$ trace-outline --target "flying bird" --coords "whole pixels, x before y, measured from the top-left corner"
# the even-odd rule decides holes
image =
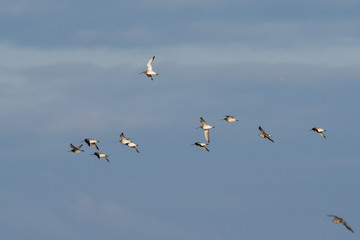
[[[108,159],[109,156],[103,153],[97,152],[93,152],[95,153],[90,155],[94,155],[97,156],[100,160],[100,158],[104,158],[107,162],[110,162]]]
[[[210,143],[209,132],[210,129],[213,128],[214,128],[214,126],[208,125],[205,120],[201,117],[200,118],[200,122],[203,124],[198,128],[202,128],[204,131],[204,135],[207,142]]]
[[[308,131],[313,131],[319,133],[322,137],[326,138],[326,137],[323,132],[327,131],[326,130],[321,128],[315,127],[310,130]]]
[[[274,143],[274,140],[271,138],[272,136],[266,133],[261,127],[262,126],[259,126],[259,130],[262,132],[259,134],[260,137],[269,139],[270,141]]]
[[[123,131],[120,135],[120,139],[121,138],[118,142],[122,143],[122,144],[126,145],[131,142],[131,141],[124,136]]]
[[[193,144],[191,145],[195,145],[207,151],[209,151],[209,149],[205,146],[209,144],[201,142],[200,142],[196,142]]]
[[[143,73],[147,75],[147,77],[151,79],[152,81],[153,79],[152,75],[159,75],[158,73],[154,72],[152,67],[152,63],[155,58],[155,56],[154,56],[148,61],[147,66],[147,70],[146,70],[142,72],[141,71],[141,75]]]
[[[96,148],[98,150],[99,150],[98,146],[95,144],[98,142],[100,142],[94,139],[86,138],[83,142],[85,141],[89,147],[90,145],[90,144]]]
[[[229,116],[227,115],[223,120],[227,121],[228,122],[234,122],[239,121],[233,116]]]
[[[72,144],[70,144],[70,147],[73,148],[69,151],[67,152],[71,152],[78,153],[85,151],[80,148],[84,145],[82,143],[81,145],[77,147]]]
[[[354,233],[354,232],[347,224],[345,220],[345,219],[338,217],[334,215],[328,215],[326,216],[333,217],[332,223],[333,222],[338,224],[341,223],[350,231]]]

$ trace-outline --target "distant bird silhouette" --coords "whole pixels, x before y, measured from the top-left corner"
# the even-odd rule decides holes
[[[209,149],[205,146],[209,144],[201,142],[200,142],[196,142],[193,144],[191,145],[195,145],[207,151],[209,151]]]
[[[110,162],[108,159],[109,156],[103,153],[97,152],[93,152],[95,153],[90,155],[94,155],[97,156],[100,160],[100,158],[104,158],[107,162]]]
[[[234,122],[239,121],[233,116],[229,116],[227,115],[223,120],[227,121],[228,122]]]
[[[272,136],[266,133],[261,127],[262,126],[259,126],[259,130],[262,132],[259,134],[260,137],[269,139],[270,141],[274,143],[274,140],[271,138]]]
[[[154,72],[152,67],[152,63],[155,58],[155,56],[154,56],[148,61],[147,66],[147,70],[143,71],[142,73],[146,74],[149,79],[153,80],[152,74],[153,75],[159,75],[158,73]]]
[[[210,143],[209,132],[210,129],[215,127],[213,126],[212,126],[206,123],[206,122],[201,116],[200,118],[200,122],[203,124],[198,128],[202,128],[204,131],[204,135],[207,142]]]
[[[98,142],[100,142],[94,139],[86,138],[83,142],[85,141],[89,147],[90,145],[90,144],[96,148],[98,150],[99,150],[98,146],[95,144]]]
[[[334,215],[328,215],[326,216],[333,217],[332,223],[333,222],[338,224],[341,223],[350,231],[354,233],[354,232],[347,224],[345,220],[345,219],[338,217]]]
[[[85,151],[80,148],[84,145],[82,143],[81,145],[77,147],[72,144],[70,144],[70,147],[73,148],[69,151],[67,152],[71,152],[78,153]]]
[[[308,131],[312,131],[311,130],[316,132],[320,134],[322,137],[326,138],[326,137],[323,132],[324,132],[327,130],[320,128],[315,127],[310,130]]]

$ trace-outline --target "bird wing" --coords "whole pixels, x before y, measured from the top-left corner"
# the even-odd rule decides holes
[[[332,217],[336,218],[341,219],[341,218],[335,215],[327,215],[328,217]]]
[[[274,141],[271,137],[270,135],[266,135],[266,136],[270,141],[274,143]]]
[[[209,151],[209,150],[206,146],[202,146],[200,147],[207,151]]]
[[[138,149],[134,146],[135,147],[130,147],[133,149],[138,153],[139,153]]]
[[[354,233],[354,231],[347,225],[346,221],[343,221],[343,225],[349,230]]]
[[[152,63],[155,57],[154,55],[148,62],[147,65],[147,69],[150,71],[152,71]]]
[[[259,130],[264,134],[266,134],[266,132],[260,127],[262,126],[259,126]]]
[[[96,143],[90,143],[98,150],[99,150],[98,145],[97,147]]]
[[[326,138],[326,136],[321,132],[318,133],[323,137]]]
[[[72,144],[70,144],[70,146],[72,149],[76,149],[76,147]]]
[[[210,143],[209,133],[209,129],[205,130],[204,131],[204,135],[207,142]]]
[[[148,74],[146,74],[149,79],[153,80],[153,79],[152,75]]]
[[[104,156],[106,157],[102,157],[108,162],[110,162],[107,157],[109,156]]]
[[[205,120],[201,117],[200,116],[200,121],[203,125],[206,124],[207,124]]]

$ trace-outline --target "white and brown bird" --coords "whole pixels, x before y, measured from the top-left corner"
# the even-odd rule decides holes
[[[94,155],[97,156],[100,160],[100,158],[104,158],[107,162],[110,162],[108,159],[109,156],[103,153],[97,152],[93,152],[95,153],[90,155]]]
[[[322,137],[326,138],[326,137],[323,132],[327,131],[326,130],[321,128],[315,127],[314,127],[310,130],[308,131],[313,131],[319,133]]]
[[[234,122],[238,121],[234,116],[230,116],[228,115],[222,120],[225,120],[227,122]]]
[[[333,217],[332,223],[333,222],[338,224],[341,223],[350,231],[354,233],[354,232],[347,224],[345,220],[345,219],[338,217],[334,215],[328,215],[329,217]]]
[[[70,144],[70,147],[73,148],[69,151],[67,152],[71,152],[78,153],[85,151],[80,148],[84,145],[82,143],[81,145],[77,147],[72,144]]]
[[[215,127],[208,124],[207,123],[202,117],[200,117],[200,121],[202,125],[198,128],[202,128],[204,131],[204,135],[207,142],[210,143],[209,132],[210,129]]]
[[[201,142],[200,142],[196,142],[193,144],[191,145],[195,145],[207,151],[209,151],[209,149],[205,146],[209,144]]]
[[[259,128],[259,130],[262,132],[258,135],[263,138],[267,138],[269,140],[274,143],[274,140],[270,137],[273,137],[271,135],[266,133],[265,130],[262,129],[260,125]]]
[[[117,141],[123,144],[126,145],[131,142],[129,139],[124,136],[123,131],[120,135],[120,139],[121,140]]]
[[[152,75],[159,75],[159,74],[153,71],[153,69],[152,65],[153,61],[155,58],[155,56],[154,56],[148,61],[147,66],[147,70],[146,70],[140,73],[142,74],[142,73],[147,75],[147,77],[151,79],[152,81],[153,79]]]
[[[99,149],[96,143],[100,142],[99,141],[94,139],[86,138],[83,142],[87,143],[88,146],[90,146],[90,144],[96,148],[98,151]]]

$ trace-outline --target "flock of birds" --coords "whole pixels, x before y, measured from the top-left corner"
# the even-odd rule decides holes
[[[200,116],[200,122],[202,125],[198,127],[204,130],[204,135],[206,142],[195,142],[193,145],[197,146],[209,152],[210,150],[206,147],[210,142],[210,134],[209,136],[210,129],[214,128],[214,126],[210,125]],[[153,70],[152,64],[156,56],[153,56],[147,63],[147,69],[139,74],[145,74],[149,79],[153,80],[153,75],[160,75]],[[119,142],[126,146],[130,147],[138,153],[137,144],[130,140],[130,138],[126,138],[122,132],[120,138],[117,142]],[[343,224],[348,230],[354,233],[352,229],[343,218],[333,215],[327,215],[333,218],[332,222],[339,224]],[[270,141],[274,143],[274,140],[272,139],[272,135],[268,134],[260,125],[259,127],[260,132],[259,136],[262,138],[266,138]],[[99,148],[96,144],[100,141],[90,138],[86,138],[81,142],[85,142],[90,148],[90,144],[99,151]],[[83,145],[75,146],[71,143],[70,145],[71,150],[68,152],[80,153],[85,151],[81,149]],[[107,154],[96,151],[90,155],[94,155],[98,158],[104,158],[108,162],[110,162]],[[323,134],[326,130],[318,127],[314,127],[308,131],[313,131],[319,134],[324,138],[327,137]],[[238,120],[233,116],[228,115],[223,119],[227,122],[237,122]]]
[[[117,141],[123,144],[130,147],[136,151],[138,154],[139,152],[137,148],[136,148],[138,145],[129,139],[125,137],[123,133],[121,133],[120,136],[120,140]],[[85,142],[90,148],[90,144],[91,145],[98,150],[99,150],[99,148],[96,143],[101,142],[95,139],[87,138],[82,141],[83,142]],[[71,151],[70,149],[69,152],[78,153],[84,152],[85,151],[81,149],[83,145],[84,144],[82,144],[78,146],[77,147],[72,144],[70,144]],[[94,153],[90,155],[95,155],[98,159],[103,158],[108,162],[110,162],[108,158],[109,156],[106,154],[99,152],[94,152]]]

